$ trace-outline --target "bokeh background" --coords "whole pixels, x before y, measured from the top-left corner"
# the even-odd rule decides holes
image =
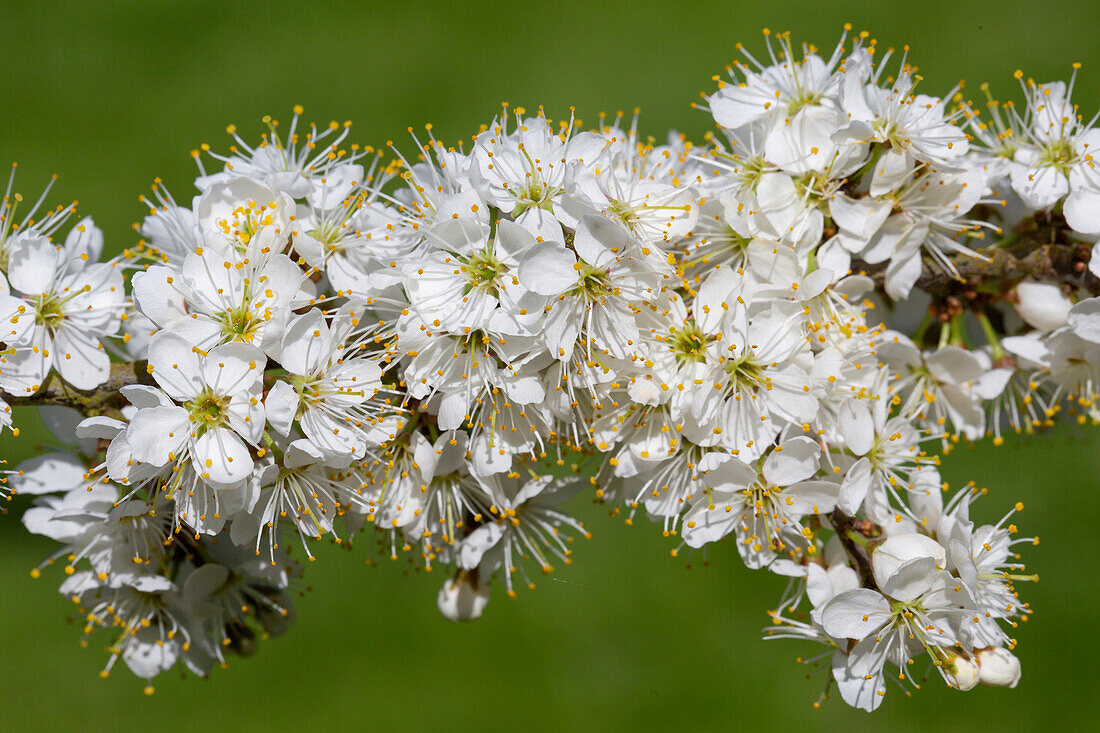
[[[1036,436],[956,451],[945,460],[944,476],[956,486],[972,479],[991,490],[974,514],[992,522],[1016,499],[1027,505],[1017,524],[1044,540],[1025,557],[1042,582],[1019,587],[1037,613],[1018,633],[1024,676],[1016,691],[982,688],[964,694],[945,689],[933,671],[925,690],[909,700],[895,688],[873,718],[847,708],[837,699],[812,709],[823,681],[794,662],[816,648],[759,640],[765,609],[778,599],[784,580],[744,569],[728,542],[692,558],[672,558],[656,527],[643,521],[630,528],[579,498],[576,505],[595,537],[576,548],[576,561],[513,600],[497,594],[480,622],[453,626],[438,617],[433,599],[444,577],[415,574],[359,545],[349,552],[322,544],[307,572],[293,630],[207,680],[166,673],[151,698],[121,664],[108,681],[99,679],[103,639],[79,649],[80,621],[57,591],[59,569],[32,580],[28,571],[55,548],[27,535],[17,521],[27,501],[14,500],[0,522],[0,726],[7,730],[114,730],[137,726],[176,730],[288,728],[542,730],[718,730],[766,727],[828,731],[873,723],[887,730],[1095,728],[1100,601],[1094,555],[1100,481],[1097,434],[1069,427]],[[710,121],[690,106],[734,57],[737,40],[759,53],[765,25],[831,50],[844,21],[867,30],[885,46],[911,45],[925,93],[943,93],[962,77],[972,97],[986,79],[1003,98],[1016,98],[1014,68],[1040,80],[1064,77],[1073,61],[1084,62],[1075,97],[1087,118],[1100,103],[1099,4],[1083,2],[852,1],[841,3],[685,1],[681,3],[349,2],[187,2],[97,1],[0,4],[0,162],[19,161],[18,188],[31,198],[52,173],[61,175],[51,201],[74,200],[103,227],[112,253],[137,241],[130,225],[144,214],[137,197],[160,175],[178,197],[189,198],[194,170],[188,151],[205,141],[224,151],[227,122],[255,139],[264,114],[287,118],[292,104],[304,104],[308,119],[354,120],[353,139],[366,144],[407,141],[406,127],[430,123],[445,142],[467,139],[506,102],[563,116],[573,104],[582,120],[641,106],[643,131],[660,138],[672,127],[700,140]],[[20,438],[0,437],[0,454],[16,462],[34,454],[48,437],[31,428]]]

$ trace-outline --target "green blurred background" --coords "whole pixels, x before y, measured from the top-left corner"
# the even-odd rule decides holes
[[[404,562],[368,566],[369,548],[318,547],[293,630],[208,680],[165,674],[151,698],[122,666],[106,682],[96,675],[104,660],[99,637],[82,652],[72,606],[55,592],[63,576],[55,569],[34,582],[28,571],[53,549],[48,541],[27,536],[18,522],[25,500],[12,501],[0,531],[0,729],[236,728],[573,729],[719,730],[781,725],[789,729],[844,730],[871,722],[888,730],[1094,728],[1100,594],[1088,556],[1100,495],[1096,435],[1067,427],[1041,436],[956,452],[945,461],[944,474],[956,486],[972,478],[992,491],[974,510],[979,520],[994,520],[1017,499],[1028,505],[1016,523],[1045,540],[1024,557],[1043,580],[1020,588],[1037,613],[1018,633],[1025,676],[1016,690],[948,691],[936,677],[911,700],[894,688],[873,718],[846,708],[837,698],[813,710],[822,677],[807,680],[794,659],[816,648],[759,639],[765,608],[777,601],[784,580],[744,570],[728,542],[690,560],[671,558],[657,527],[641,521],[631,528],[578,500],[594,538],[576,547],[576,562],[513,601],[498,593],[480,622],[454,626],[439,618],[433,600],[443,577],[410,577]],[[1088,118],[1100,99],[1099,4],[1080,2],[784,2],[583,3],[407,2],[290,3],[133,2],[5,3],[0,7],[0,161],[19,161],[18,189],[32,198],[52,172],[61,175],[51,201],[80,200],[80,212],[95,216],[115,252],[137,240],[130,225],[144,214],[137,198],[158,175],[185,201],[195,169],[187,152],[203,141],[224,152],[227,122],[255,140],[264,113],[288,119],[292,104],[305,104],[307,119],[353,119],[353,141],[371,144],[406,140],[405,128],[431,122],[444,142],[468,137],[506,101],[562,116],[574,104],[582,120],[641,106],[643,131],[661,138],[672,126],[700,140],[709,119],[689,106],[734,57],[736,40],[761,53],[764,25],[830,50],[845,20],[870,31],[884,46],[910,45],[927,94],[945,91],[961,78],[1014,97],[1014,68],[1040,80],[1063,77],[1073,61],[1085,62],[1075,96]],[[17,461],[32,455],[45,437],[33,428],[19,438],[0,437],[0,455]]]

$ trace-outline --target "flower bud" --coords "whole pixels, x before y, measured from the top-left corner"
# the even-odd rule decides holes
[[[1002,647],[992,647],[979,651],[977,657],[980,668],[980,682],[987,685],[1014,688],[1020,680],[1021,674],[1021,666],[1019,660],[1010,652]]]
[[[475,620],[481,616],[489,600],[489,589],[488,584],[479,584],[476,576],[461,570],[453,579],[445,581],[437,597],[437,605],[442,615],[447,619],[453,622]]]
[[[1014,306],[1021,318],[1031,326],[1041,331],[1050,331],[1066,325],[1068,315],[1073,304],[1062,292],[1058,286],[1049,283],[1021,282],[1016,289],[1019,300]]]
[[[885,588],[890,579],[902,566],[916,559],[925,557],[932,558],[936,569],[943,569],[946,565],[946,552],[940,544],[928,536],[916,533],[907,533],[903,532],[889,536],[873,551],[872,564],[876,581],[880,587]]]
[[[971,658],[956,655],[944,662],[942,667],[946,680],[950,686],[961,691],[967,691],[973,689],[980,682],[980,673],[979,664]]]

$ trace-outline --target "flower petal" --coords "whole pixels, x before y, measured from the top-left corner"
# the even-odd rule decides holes
[[[126,432],[126,441],[129,445],[134,459],[158,467],[166,465],[174,455],[178,455],[189,435],[191,427],[187,411],[180,407],[156,407],[140,410],[134,415]]]
[[[823,629],[831,636],[840,639],[850,638],[860,640],[875,634],[887,623],[890,617],[890,604],[880,592],[865,588],[857,588],[840,593],[827,602],[821,612],[821,621]]]
[[[254,467],[254,462],[246,446],[240,437],[233,431],[223,427],[219,427],[208,431],[198,438],[192,447],[192,462],[197,473],[211,484],[225,486],[231,485],[243,480],[250,475]]]
[[[160,332],[151,339],[149,350],[149,363],[153,377],[169,396],[178,401],[186,401],[198,395],[203,387],[202,372],[200,358],[189,343],[176,335],[168,332]]]

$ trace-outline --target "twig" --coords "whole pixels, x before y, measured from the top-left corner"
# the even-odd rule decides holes
[[[76,409],[85,417],[108,414],[117,415],[128,402],[119,391],[122,387],[133,384],[155,384],[147,371],[147,361],[112,363],[108,380],[97,388],[90,390],[79,390],[67,383],[54,371],[49,374],[40,389],[32,395],[14,396],[5,399],[11,406],[64,406]]]
[[[831,515],[831,519],[838,538],[855,567],[860,577],[863,587],[877,590],[869,554],[862,546],[853,539],[851,533],[856,532],[861,533],[856,524],[864,520],[857,520],[836,509]]]

